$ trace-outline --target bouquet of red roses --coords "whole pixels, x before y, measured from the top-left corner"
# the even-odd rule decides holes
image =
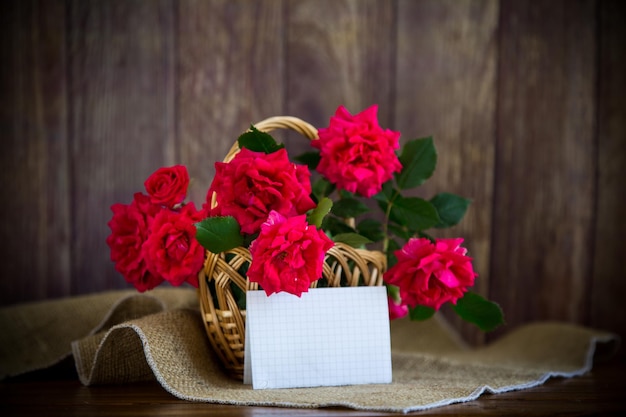
[[[116,269],[140,291],[150,290],[165,281],[176,287],[186,282],[196,287],[207,251],[219,254],[240,246],[249,249],[251,261],[244,272],[250,282],[256,283],[268,294],[284,291],[299,296],[321,277],[328,250],[339,243],[357,248],[377,245],[387,257],[388,270],[382,276],[388,291],[390,319],[406,316],[419,320],[428,318],[448,301],[460,316],[488,331],[503,323],[502,312],[497,305],[468,290],[477,276],[461,239],[434,239],[426,230],[454,226],[464,215],[470,200],[448,193],[438,194],[429,200],[404,196],[402,192],[422,185],[433,173],[438,159],[432,138],[410,140],[400,149],[398,132],[379,127],[376,105],[352,116],[342,105],[330,120],[329,126],[318,130],[318,139],[311,141],[312,150],[291,160],[284,147],[269,134],[252,127],[238,138],[239,151],[227,162],[217,162],[215,176],[201,208],[185,201],[189,180],[187,169],[180,165],[158,169],[145,182],[146,193],[135,193],[132,203],[112,205],[111,234],[107,240]],[[365,199],[374,199],[381,212],[373,216]]]

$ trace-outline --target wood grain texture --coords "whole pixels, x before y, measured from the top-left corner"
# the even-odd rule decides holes
[[[441,192],[451,192],[474,200],[460,225],[432,234],[443,237],[464,237],[466,246],[474,260],[474,267],[479,276],[473,291],[487,296],[490,278],[490,250],[492,223],[492,208],[495,130],[497,29],[498,23],[498,2],[494,1],[399,1],[396,96],[396,125],[408,139],[432,136],[439,154],[437,167],[433,177],[417,190],[416,195],[428,199]],[[465,325],[449,314],[471,343],[480,343],[483,337],[474,327]]]
[[[589,311],[589,280],[593,258],[594,177],[596,168],[594,141],[594,115],[596,38],[595,5],[592,1],[517,2],[503,0],[501,14],[501,32],[499,62],[499,75],[493,241],[492,245],[491,298],[500,302],[507,314],[509,326],[532,320],[558,320],[586,322]]]
[[[287,73],[286,108],[287,113],[304,118],[318,128],[328,126],[329,120],[339,105],[344,105],[353,115],[374,104],[379,104],[378,118],[381,126],[392,128],[393,105],[391,98],[394,77],[393,60],[395,49],[395,2],[372,0],[361,1],[357,0],[299,0],[286,2],[287,45],[286,62]],[[306,142],[290,143],[290,152],[296,154],[309,148]]]
[[[591,325],[619,332],[622,338],[626,338],[626,316],[623,312],[622,298],[626,291],[626,269],[623,258],[622,240],[626,233],[626,188],[624,184],[626,173],[626,30],[624,23],[626,16],[626,5],[619,1],[602,1],[599,5],[600,29],[599,56],[598,129],[598,171],[595,243],[592,283]]]
[[[222,159],[238,134],[252,123],[272,115],[291,114],[324,128],[340,103],[355,113],[377,102],[381,125],[403,132],[402,140],[433,134],[440,156],[437,172],[417,194],[427,197],[446,190],[474,199],[462,224],[439,235],[464,236],[479,275],[475,290],[502,304],[510,327],[532,320],[563,320],[615,330],[626,336],[626,316],[618,313],[625,286],[620,239],[626,232],[626,198],[621,179],[626,176],[626,135],[624,6],[617,0],[526,1],[522,0],[270,0],[261,2],[213,0],[149,1],[12,0],[0,2],[0,134],[4,148],[0,156],[1,201],[0,304],[126,287],[122,277],[114,271],[105,242],[113,202],[128,203],[150,173],[162,165],[186,164],[193,179],[189,199],[201,206],[214,172],[213,163]],[[480,343],[483,336],[458,322],[454,323],[471,342]],[[305,141],[288,139],[291,152],[308,149]]]
[[[10,1],[0,4],[0,92],[0,133],[3,149],[0,155],[0,206],[2,254],[0,265],[0,304],[68,295],[70,291],[70,251],[69,180],[67,166],[66,106],[64,4],[60,1]]]
[[[73,1],[68,3],[69,22],[68,81],[70,98],[68,123],[71,146],[70,165],[72,184],[73,255],[72,264],[73,294],[127,286],[121,275],[114,271],[105,240],[110,232],[106,224],[111,217],[110,206],[114,203],[130,203],[135,192],[143,191],[143,182],[157,167],[174,162],[173,29],[173,4],[170,0],[148,1]]]
[[[199,206],[205,201],[206,193],[214,174],[214,162],[222,160],[239,135],[253,123],[268,117],[280,114],[283,108],[283,87],[284,71],[282,1],[250,2],[249,1],[186,1],[178,3],[178,44],[177,57],[179,69],[178,76],[177,104],[178,136],[180,140],[180,163],[186,164],[194,180],[188,197]]]

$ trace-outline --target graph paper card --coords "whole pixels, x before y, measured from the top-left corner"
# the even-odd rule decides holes
[[[287,293],[279,293],[268,296],[262,291],[247,291],[244,382],[251,383],[254,389],[287,388],[383,383],[390,383],[392,379],[390,340],[387,296],[385,287],[351,287],[311,289],[300,297]]]

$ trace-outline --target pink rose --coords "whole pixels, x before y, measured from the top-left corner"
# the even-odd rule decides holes
[[[395,252],[398,262],[384,274],[385,282],[399,287],[400,296],[403,304],[413,307],[420,305],[439,310],[442,304],[449,301],[456,304],[457,299],[462,298],[468,287],[472,286],[477,275],[474,271],[470,257],[466,256],[467,250],[459,245],[464,241],[460,238],[452,239],[437,239],[435,244],[425,238],[410,239],[402,249]]]
[[[262,226],[258,238],[253,241],[250,247],[252,261],[247,274],[251,282],[259,283],[268,296],[276,292],[284,291],[298,296],[307,291],[311,283],[322,276],[325,254],[334,244],[322,231],[308,224],[305,215],[287,218],[272,210],[267,220]]]
[[[352,192],[358,193],[366,197],[371,197],[382,189],[382,184],[391,179],[394,172],[401,172],[402,166],[395,152],[398,148],[399,132],[383,129],[379,126],[377,118],[377,105],[374,105],[353,117],[344,106],[340,106],[330,121],[329,127],[319,129],[319,140],[310,141],[312,145],[320,150],[321,159],[317,169],[326,179],[340,188]]]
[[[408,306],[398,303],[390,296],[388,296],[388,301],[389,319],[391,320],[398,319],[404,317],[408,314]]]
[[[152,203],[172,209],[183,202],[186,196],[189,183],[189,177],[186,166],[177,165],[176,166],[160,168],[151,175],[144,183],[146,190],[150,197]]]
[[[178,212],[164,209],[157,214],[152,224],[152,231],[142,248],[142,254],[145,259],[149,271],[156,276],[160,276],[176,287],[187,282],[198,288],[198,273],[202,267],[204,260],[204,249],[195,238],[196,232],[195,223],[201,220],[201,213],[197,212],[194,205],[191,203],[186,205]]]
[[[311,192],[310,175],[308,167],[294,164],[289,161],[286,150],[282,149],[270,154],[254,152],[244,148],[228,163],[215,163],[216,173],[207,195],[207,202],[206,207],[210,216],[233,216],[238,222],[243,233],[253,234],[259,231],[262,223],[266,221],[271,210],[275,211],[286,217],[290,217],[302,214],[316,206],[310,196]],[[217,206],[210,210],[211,199],[216,192]]]
[[[162,278],[153,274],[148,271],[141,249],[150,232],[150,225],[154,217],[160,208],[150,203],[149,197],[137,192],[131,205],[115,204],[111,207],[113,218],[108,222],[111,232],[106,241],[111,250],[110,256],[115,265],[116,270],[122,274],[126,281],[132,284],[141,292],[152,289],[163,282]]]

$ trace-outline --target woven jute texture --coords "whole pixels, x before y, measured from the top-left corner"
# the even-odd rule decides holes
[[[389,384],[297,389],[255,390],[227,376],[211,350],[199,312],[196,291],[181,289],[163,289],[144,294],[121,291],[0,308],[0,379],[48,367],[73,354],[80,379],[86,385],[121,383],[156,378],[167,391],[179,398],[197,401],[244,405],[267,405],[293,407],[343,406],[363,410],[406,412],[421,410],[474,399],[486,392],[496,393],[527,388],[541,384],[551,377],[573,377],[591,370],[595,353],[606,352],[609,356],[617,348],[618,338],[611,333],[562,323],[535,323],[518,328],[485,348],[468,349],[439,317],[420,323],[401,320],[392,322],[393,382]]]

